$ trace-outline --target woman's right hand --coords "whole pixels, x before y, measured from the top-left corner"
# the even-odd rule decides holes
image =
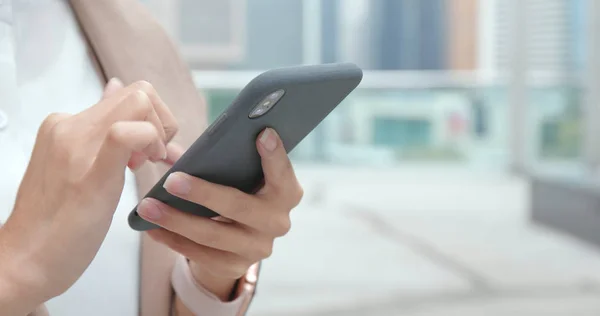
[[[13,212],[0,231],[0,309],[3,315],[26,314],[45,301],[66,291],[81,275],[92,261],[105,237],[110,225],[124,185],[125,169],[137,157],[146,157],[152,161],[159,161],[166,158],[166,145],[177,131],[177,124],[172,114],[149,83],[138,82],[119,89],[90,108],[76,115],[53,114],[46,119],[39,130],[29,165],[19,189]]]

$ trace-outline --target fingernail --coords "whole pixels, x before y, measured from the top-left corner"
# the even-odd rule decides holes
[[[150,201],[147,199],[143,199],[139,204],[137,210],[138,214],[144,218],[153,221],[159,220],[162,216],[162,211],[155,202]]]
[[[164,182],[163,187],[170,193],[177,195],[185,195],[190,192],[191,188],[189,181],[185,176],[181,174],[176,172],[177,173],[171,173]]]
[[[107,86],[112,87],[119,87],[123,86],[123,84],[121,80],[116,77],[113,77],[108,81]]]
[[[123,87],[123,83],[118,79],[119,78],[113,77],[107,83],[105,87],[105,92],[110,93],[112,93],[119,89]]]
[[[163,146],[163,153],[161,159],[162,160],[166,160],[166,159],[168,155],[168,151],[166,146],[167,145]]]
[[[270,128],[266,128],[263,132],[259,140],[264,147],[269,151],[273,151],[277,146],[277,142],[275,132]]]

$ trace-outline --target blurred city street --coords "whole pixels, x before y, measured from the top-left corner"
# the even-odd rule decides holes
[[[573,238],[530,223],[528,207],[528,182],[499,171],[467,171],[463,168],[428,167],[368,169],[298,166],[298,175],[305,188],[304,202],[293,212],[293,227],[290,233],[276,244],[274,255],[265,262],[256,299],[250,315],[443,315],[600,315],[600,251]]]
[[[32,177],[47,175],[58,165],[81,167],[76,163],[62,164],[51,154],[83,141],[77,133],[37,138],[49,159],[31,153],[41,121],[50,113],[93,113],[75,116],[95,122],[102,111],[122,111],[119,107],[88,106],[113,102],[105,79],[118,78],[128,85],[135,80],[149,81],[162,100],[148,119],[169,128],[167,107],[182,127],[175,141],[187,144],[208,121],[207,140],[236,149],[239,125],[276,128],[289,155],[306,193],[301,204],[292,211],[292,229],[287,236],[277,239],[273,255],[264,262],[257,293],[247,316],[522,316],[600,316],[600,0],[167,0],[142,0],[143,8],[119,1],[0,1],[0,151],[5,152],[0,187],[0,223],[17,211],[3,238],[15,233],[20,242],[2,257],[19,262],[35,249],[53,250],[66,264],[92,257],[86,240],[100,240],[93,230],[82,240],[83,215],[47,216],[65,210],[51,206],[81,204],[90,194],[69,194],[70,185],[57,194],[32,194],[19,186],[27,169]],[[168,283],[153,266],[167,268],[168,260],[140,246],[140,233],[130,228],[127,220],[153,171],[126,172],[126,183],[108,235],[90,265],[69,290],[46,303],[53,316],[139,315],[146,302],[166,303]],[[310,87],[321,85],[336,93],[349,78],[338,72],[311,72],[276,80],[277,70],[253,82],[262,73],[279,67],[352,62],[363,70],[362,81],[346,98],[330,97]],[[284,92],[261,117],[237,116],[277,90]],[[41,229],[13,230],[31,214],[29,197],[50,220],[39,222]],[[33,236],[58,231],[64,246],[40,247]],[[85,148],[71,148],[67,157],[96,157]],[[297,113],[290,122],[280,120],[288,110]],[[44,180],[41,187],[64,188],[57,176],[57,187]],[[105,189],[116,183],[84,183]],[[203,246],[234,250],[211,241]],[[304,128],[313,127],[319,125],[300,141]],[[309,104],[299,96],[319,96]],[[94,210],[110,210],[90,200]],[[168,228],[181,234],[187,227]],[[243,166],[227,165],[238,172]]]

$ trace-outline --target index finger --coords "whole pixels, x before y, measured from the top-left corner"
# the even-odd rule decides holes
[[[162,124],[163,129],[165,133],[167,142],[171,140],[178,131],[178,125],[176,120],[174,116],[166,104],[159,95],[155,89],[149,82],[145,81],[139,81],[132,84],[132,88],[136,88],[145,92],[149,97],[160,120]]]
[[[174,172],[165,180],[164,187],[169,193],[194,203],[207,207],[222,216],[242,224],[276,236],[283,236],[289,229],[289,220],[287,212],[276,212],[263,200],[234,188],[217,184],[179,172]]]
[[[118,106],[123,104],[124,99],[133,94],[143,93],[147,96],[153,109],[152,115],[156,115],[157,119],[160,123],[161,133],[164,132],[166,142],[170,141],[176,133],[178,129],[178,125],[176,119],[158,93],[150,83],[146,81],[138,81],[113,93],[105,99],[87,110],[81,113],[81,115],[89,115],[94,121],[106,119],[107,121],[105,125],[109,126],[116,121],[122,120],[120,116],[124,111],[114,111],[114,106]]]

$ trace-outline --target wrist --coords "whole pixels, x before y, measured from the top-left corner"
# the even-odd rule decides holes
[[[23,288],[19,284],[14,281],[12,277],[8,277],[4,272],[0,272],[0,310],[7,315],[26,315],[33,311],[38,304],[35,304],[31,298],[18,293],[23,293]]]
[[[200,285],[224,302],[230,301],[232,298],[232,293],[234,293],[238,279],[224,278],[217,276],[212,274],[201,266],[193,261],[189,260],[188,264],[190,268],[190,271],[195,281]]]

